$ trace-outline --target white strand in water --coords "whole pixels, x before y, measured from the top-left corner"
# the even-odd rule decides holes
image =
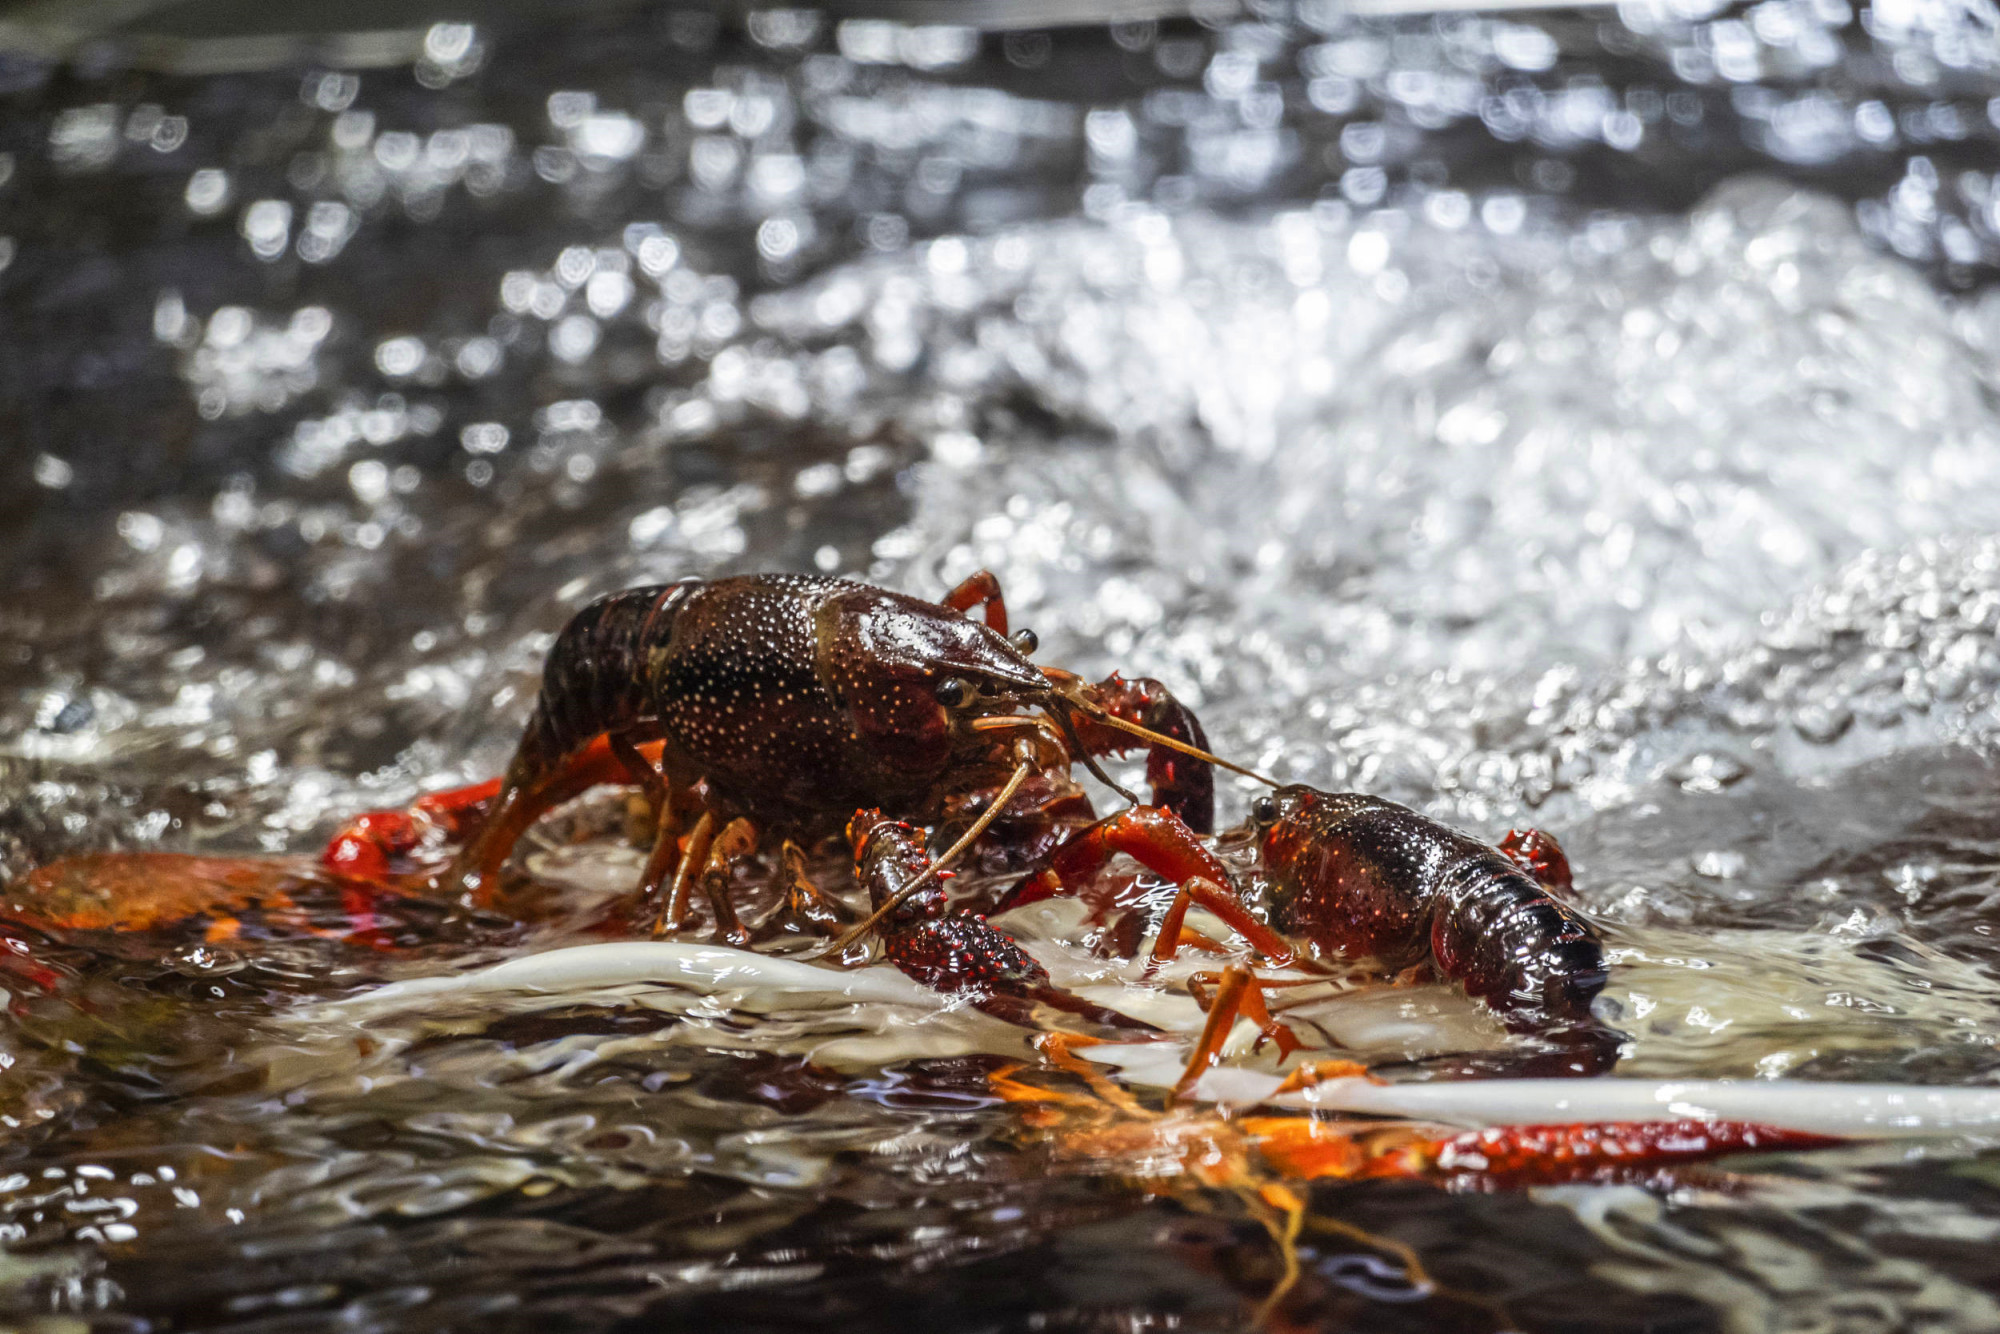
[[[1597,1121],[1733,1120],[1810,1133],[1874,1138],[2000,1130],[2000,1088],[1770,1080],[1648,1080],[1605,1077],[1579,1080],[1545,1079],[1493,1080],[1382,1085],[1361,1079],[1341,1079],[1274,1099],[1277,1104],[1490,1124]]]
[[[1744,1121],[1813,1133],[1873,1138],[2000,1129],[2000,1088],[1766,1080],[1518,1079],[1381,1084],[1362,1078],[1340,1078],[1279,1096],[1280,1075],[1224,1066],[1204,1075],[1195,1095],[1205,1101],[1343,1111],[1479,1125],[1713,1119]],[[710,994],[730,993],[748,1009],[872,1002],[936,1010],[948,1006],[946,998],[883,966],[844,970],[719,946],[635,940],[556,949],[463,974],[405,980],[298,1012],[309,1023],[350,1022],[456,1004],[505,1009],[511,997],[577,998],[580,992],[667,986]],[[1083,1054],[1115,1068],[1128,1082],[1165,1088],[1177,1081],[1185,1055],[1180,1043],[1098,1045]]]
[[[1335,1078],[1305,1090],[1274,1096],[1283,1077],[1261,1071],[1220,1066],[1203,1077],[1194,1093],[1199,1100],[1341,1111],[1480,1125],[1728,1119],[1811,1133],[1861,1137],[1925,1135],[2000,1130],[2000,1088],[1771,1080],[1654,1080],[1608,1077],[1581,1079],[1505,1079],[1384,1084],[1361,1078]],[[1181,1074],[1174,1052],[1153,1044],[1118,1044],[1090,1048],[1081,1055],[1116,1067],[1129,1082],[1170,1087]]]
[[[664,985],[708,993],[725,992],[762,993],[792,1008],[805,1008],[817,997],[841,1004],[872,1002],[938,1009],[943,998],[886,966],[842,970],[720,946],[664,941],[630,941],[561,948],[527,956],[468,973],[410,979],[392,983],[309,1009],[311,1020],[352,1021],[455,1002],[474,1001],[520,994],[564,995],[610,988]]]

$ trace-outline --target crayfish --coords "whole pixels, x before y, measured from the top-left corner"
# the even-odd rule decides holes
[[[84,930],[204,920],[209,941],[287,929],[336,936],[320,904],[337,893],[354,941],[394,948],[378,896],[477,910],[505,905],[502,872],[513,847],[538,819],[598,783],[639,788],[654,835],[634,901],[653,935],[686,930],[699,887],[721,942],[742,947],[791,929],[839,937],[819,957],[853,963],[850,947],[876,932],[886,960],[923,985],[1026,1028],[1048,1009],[1149,1042],[1163,1037],[1150,1024],[1066,991],[1013,937],[946,891],[954,861],[1026,873],[994,906],[1009,910],[1058,893],[1092,894],[1119,853],[1174,883],[1145,974],[1189,947],[1223,949],[1186,921],[1192,907],[1207,909],[1271,965],[1312,967],[1334,956],[1370,956],[1394,968],[1428,967],[1520,1028],[1594,1034],[1562,1074],[1597,1073],[1616,1057],[1616,1037],[1589,1019],[1606,967],[1595,929],[1564,901],[1569,866],[1553,837],[1531,830],[1492,846],[1381,798],[1272,784],[1244,826],[1212,839],[1215,765],[1264,779],[1212,755],[1196,717],[1157,682],[1112,676],[1097,683],[1032,663],[1033,633],[1010,632],[998,582],[982,572],[936,603],[839,579],[768,574],[625,590],[584,607],[556,637],[527,726],[503,777],[349,819],[314,867],[150,854],[77,857],[41,868],[19,885],[6,914],[29,925]],[[1069,1053],[1095,1039],[1057,1031],[1038,1040],[1055,1065],[1086,1076],[1094,1097],[1078,1098],[1003,1072],[993,1086],[1072,1151],[1102,1162],[1138,1158],[1243,1196],[1290,1253],[1305,1207],[1285,1180],[1413,1175],[1498,1181],[1825,1142],[1739,1123],[1517,1127],[1475,1132],[1286,1116],[1224,1119],[1189,1104],[1240,1017],[1250,1019],[1287,1059],[1302,1044],[1264,992],[1292,984],[1233,963],[1211,978],[1202,1033],[1163,1111],[1149,1110]],[[746,928],[731,905],[731,870],[775,837],[782,900],[763,922]],[[808,850],[844,832],[872,912],[864,918],[810,880]],[[1101,770],[1097,757],[1145,747],[1152,803],[1141,805]],[[1101,820],[1070,772],[1079,763],[1133,803]],[[1335,1065],[1300,1065],[1280,1088],[1302,1087]]]
[[[895,958],[913,957],[915,937],[958,931],[966,954],[1006,976],[1019,1018],[1023,999],[1061,999],[1005,935],[970,913],[926,925],[907,905],[1001,814],[1032,777],[1059,796],[1045,804],[1053,837],[1088,804],[1067,780],[1075,761],[1117,789],[1096,758],[1145,745],[1153,801],[1192,828],[1212,825],[1214,763],[1196,718],[1157,682],[1113,677],[1095,685],[1030,661],[1037,639],[1026,629],[1011,634],[998,580],[982,571],[935,603],[837,578],[762,574],[632,589],[601,598],[575,615],[553,643],[531,718],[502,779],[423,798],[407,812],[368,812],[332,838],[323,861],[335,873],[380,881],[437,841],[466,836],[438,883],[471,906],[495,906],[501,869],[520,836],[545,813],[599,782],[635,784],[648,795],[657,825],[638,891],[659,936],[687,924],[693,889],[705,892],[722,939],[743,945],[756,934],[738,922],[727,892],[731,865],[776,832],[790,911],[821,926],[845,925],[845,908],[807,879],[801,846],[846,826],[864,834],[882,817],[928,825],[969,803],[983,807],[949,852],[918,867],[834,952],[880,926]],[[951,969],[911,974],[949,987]],[[1130,1026],[1137,1022],[1098,1011],[1093,1017]]]
[[[1181,947],[1189,905],[1204,905],[1277,965],[1296,952],[1371,954],[1398,968],[1424,959],[1521,1025],[1581,1019],[1604,978],[1601,950],[1589,925],[1547,891],[1568,870],[1552,838],[1534,833],[1503,854],[1393,803],[1291,786],[1255,804],[1250,839],[1261,853],[1249,889],[1268,900],[1268,925],[1246,909],[1230,872],[1199,836],[1213,824],[1216,758],[1193,714],[1157,682],[1113,676],[1095,685],[1030,661],[1035,635],[1010,629],[998,580],[981,571],[935,603],[845,580],[801,575],[757,575],[629,589],[596,600],[569,620],[550,649],[536,703],[504,777],[352,818],[331,840],[321,861],[365,920],[369,886],[420,885],[479,908],[498,904],[501,868],[520,837],[541,816],[599,782],[635,785],[649,797],[655,836],[636,894],[659,935],[686,926],[693,889],[705,892],[721,939],[745,945],[758,935],[738,922],[728,894],[731,867],[776,832],[788,915],[824,932],[847,928],[831,955],[878,929],[890,960],[922,982],[1027,1024],[1037,1002],[1116,1026],[1147,1026],[1067,996],[1009,936],[943,894],[946,869],[1004,812],[1015,842],[1035,849],[1043,865],[1001,907],[1084,884],[1122,851],[1181,886],[1153,953],[1162,962]],[[1153,800],[1098,822],[1068,772],[1077,761],[1119,791],[1096,758],[1145,745]],[[841,901],[811,883],[802,846],[845,827],[874,913],[857,927]],[[1223,977],[1210,1028],[1224,1034],[1239,1008],[1259,1020],[1288,1052],[1296,1039],[1267,1015],[1260,981],[1239,967]],[[948,852],[932,860],[916,828],[977,811]],[[423,861],[462,839],[447,865],[427,877]],[[1040,804],[1008,811],[1031,778]]]
[[[1499,846],[1490,846],[1400,804],[1357,793],[1332,793],[1292,784],[1254,801],[1249,822],[1209,845],[1170,810],[1137,805],[1078,831],[1056,849],[1045,868],[1020,883],[997,904],[1004,912],[1059,893],[1088,892],[1115,855],[1124,853],[1178,886],[1150,952],[1149,971],[1174,958],[1185,945],[1220,948],[1185,922],[1191,906],[1207,909],[1275,966],[1306,965],[1335,957],[1373,957],[1395,970],[1426,968],[1483,1002],[1514,1028],[1558,1036],[1556,1071],[1599,1074],[1616,1059],[1619,1035],[1591,1020],[1590,1006],[1607,979],[1602,945],[1592,924],[1559,897],[1572,883],[1568,861],[1554,837],[1540,830],[1511,831]],[[1266,988],[1310,984],[1312,978],[1269,981],[1238,964],[1206,980],[1215,990],[1207,1025],[1182,1085],[1184,1092],[1215,1059],[1239,1015],[1253,1019],[1285,1056],[1302,1044],[1265,1001]],[[1249,859],[1247,868],[1233,874],[1218,851]]]
[[[1150,1107],[1078,1053],[1099,1045],[1095,1038],[1051,1032],[1035,1042],[1048,1065],[1082,1083],[1079,1090],[1048,1071],[1006,1065],[987,1077],[996,1094],[1021,1108],[1024,1128],[1061,1160],[1092,1171],[1125,1174],[1151,1194],[1177,1196],[1199,1206],[1198,1190],[1232,1193],[1278,1245],[1283,1270],[1254,1317],[1261,1326],[1301,1278],[1297,1248],[1304,1231],[1341,1236],[1395,1256],[1412,1291],[1488,1307],[1504,1329],[1514,1323],[1481,1295],[1452,1291],[1433,1281],[1413,1247],[1311,1212],[1308,1183],[1411,1179],[1462,1192],[1556,1184],[1669,1180],[1675,1169],[1730,1155],[1820,1149],[1840,1144],[1837,1138],[1743,1121],[1694,1119],[1497,1126],[1468,1130],[1433,1123],[1254,1112],[1242,1107],[1227,1113],[1169,1098],[1163,1108]],[[1351,1061],[1302,1064],[1271,1092],[1273,1098],[1337,1078],[1367,1078],[1367,1070]]]
[[[770,574],[627,590],[598,600],[573,617],[551,649],[534,710],[503,780],[428,799],[412,815],[370,814],[335,837],[326,859],[336,869],[379,870],[423,822],[476,810],[478,823],[443,879],[474,902],[492,904],[499,867],[526,827],[548,810],[595,782],[627,780],[648,791],[658,824],[638,894],[658,906],[656,935],[685,922],[691,888],[701,885],[725,941],[750,942],[727,897],[729,863],[754,849],[764,828],[785,834],[780,860],[793,910],[828,927],[842,921],[841,905],[808,881],[797,842],[845,825],[875,912],[838,945],[879,928],[889,959],[918,980],[1024,1022],[1034,1001],[1116,1025],[1121,1017],[1061,994],[1013,940],[974,913],[951,907],[937,880],[1034,775],[1054,797],[1041,807],[1054,850],[1036,884],[1056,889],[1086,878],[1122,850],[1182,885],[1154,952],[1163,961],[1178,948],[1189,903],[1209,907],[1274,962],[1290,962],[1293,950],[1243,908],[1224,867],[1195,837],[1213,822],[1213,763],[1198,721],[1157,682],[1112,678],[1095,686],[1031,663],[1032,632],[1011,635],[998,580],[982,571],[935,604],[844,580]],[[1561,851],[1547,835],[1525,835],[1517,860],[1394,803],[1291,786],[1254,807],[1273,926],[1317,952],[1374,955],[1399,968],[1422,957],[1522,1025],[1583,1019],[1605,976],[1595,932],[1529,874],[1567,878]],[[1078,829],[1089,805],[1066,779],[1074,761],[1111,783],[1094,757],[1145,744],[1155,801]],[[968,795],[985,801],[982,813],[943,856],[931,861],[913,832]],[[1225,976],[1214,1027],[1224,1035],[1237,1007],[1263,1014],[1258,984],[1241,971]],[[684,841],[679,834],[683,811],[697,815]],[[1291,1033],[1264,1018],[1285,1049]]]

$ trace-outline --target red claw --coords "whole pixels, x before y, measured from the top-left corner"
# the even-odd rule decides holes
[[[1497,1126],[1441,1138],[1416,1136],[1399,1141],[1371,1139],[1354,1124],[1288,1117],[1250,1119],[1245,1126],[1257,1139],[1261,1154],[1277,1170],[1299,1178],[1441,1178],[1487,1187],[1562,1183],[1626,1171],[1690,1164],[1739,1153],[1811,1150],[1837,1146],[1843,1139],[1746,1122],[1693,1120]]]
[[[1572,871],[1567,856],[1554,836],[1543,830],[1531,828],[1523,830],[1509,830],[1497,846],[1513,862],[1547,888],[1566,895],[1573,887]]]
[[[342,876],[380,883],[393,877],[396,863],[414,854],[434,836],[447,840],[458,837],[483,814],[500,788],[499,779],[423,796],[403,810],[377,810],[353,817],[333,835],[321,856],[322,865]]]

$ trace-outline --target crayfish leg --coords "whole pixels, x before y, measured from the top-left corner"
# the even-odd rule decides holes
[[[1208,1004],[1204,1026],[1182,1075],[1173,1088],[1171,1098],[1177,1101],[1190,1098],[1203,1075],[1219,1061],[1223,1046],[1239,1018],[1248,1018],[1258,1025],[1263,1038],[1277,1042],[1281,1063],[1303,1045],[1290,1028],[1274,1019],[1262,995],[1264,984],[1251,970],[1240,965],[1230,965],[1214,981],[1216,992]]]
[[[397,875],[397,862],[414,854],[435,837],[448,841],[475,829],[474,842],[487,848],[476,858],[482,886],[488,884],[521,831],[548,810],[598,784],[635,782],[643,786],[654,770],[635,746],[617,747],[610,738],[600,737],[573,757],[528,800],[507,779],[494,779],[420,796],[405,809],[367,811],[349,819],[329,839],[320,861],[329,870],[357,880],[385,883]],[[495,826],[518,826],[509,837]]]
[[[780,847],[779,874],[783,889],[778,903],[752,931],[753,943],[763,943],[788,932],[836,934],[853,923],[854,915],[845,905],[819,887],[808,872],[806,854],[793,840],[785,839]]]
[[[1198,904],[1213,913],[1254,946],[1273,964],[1282,967],[1294,961],[1294,954],[1281,938],[1254,917],[1224,882],[1215,881],[1203,876],[1194,876],[1182,884],[1162,924],[1147,971],[1172,959],[1183,942],[1186,931],[1183,922],[1190,906]]]
[[[682,854],[680,836],[680,814],[669,789],[663,802],[655,807],[655,824],[653,841],[639,883],[637,897],[641,905],[665,905],[662,890],[671,874],[678,884],[680,870],[690,864]],[[660,906],[658,924],[663,927],[678,924],[678,918],[670,915],[665,907]]]
[[[1280,967],[1295,959],[1292,949],[1249,911],[1228,887],[1232,879],[1221,862],[1177,814],[1158,806],[1137,806],[1121,811],[1078,832],[1058,848],[1045,872],[1022,882],[1000,905],[1001,912],[1065,891],[1074,891],[1089,882],[1120,852],[1130,856],[1150,870],[1174,882],[1180,889],[1162,924],[1150,968],[1173,958],[1183,943],[1185,916],[1194,903],[1207,909]]]
[[[688,914],[691,887],[697,874],[706,866],[716,824],[713,814],[704,809],[680,848],[670,888],[652,933],[657,937],[679,929]],[[657,873],[663,873],[666,859],[675,849],[670,841],[664,854],[658,842],[648,861],[645,880],[641,887],[642,898],[649,902],[659,902]]]
[[[666,782],[645,755],[646,750],[623,737],[615,745],[611,737],[602,733],[573,753],[544,768],[519,754],[498,786],[475,833],[454,861],[447,882],[460,886],[476,906],[491,907],[497,899],[498,874],[520,837],[543,815],[599,784],[636,784],[651,793]]]
[[[729,822],[712,841],[702,867],[701,884],[714,918],[716,938],[718,942],[740,947],[750,944],[750,933],[740,924],[729,896],[731,871],[737,861],[755,851],[757,836],[755,828],[747,819],[738,818]]]
[[[351,818],[330,838],[320,858],[326,868],[346,877],[379,882],[390,879],[393,861],[417,850],[434,830],[453,837],[467,824],[482,818],[502,785],[497,779],[425,795],[405,809],[369,811]]]
[[[940,604],[954,611],[968,612],[974,608],[983,606],[985,625],[1004,637],[1009,633],[1008,616],[999,580],[991,571],[982,569],[962,581],[945,595]]]
[[[907,976],[941,994],[962,996],[978,1009],[1012,1023],[1035,1029],[1034,1005],[1047,1005],[1107,1026],[1157,1032],[1153,1025],[1096,1005],[1055,985],[1046,969],[1014,939],[979,914],[952,905],[939,882],[930,880],[932,861],[915,829],[871,809],[856,812],[847,832],[857,855],[857,875],[878,907],[874,922],[883,944],[884,957]]]
[[[976,1009],[1027,1029],[1040,1027],[1034,1012],[1035,1005],[1043,1005],[1078,1017],[1103,1027],[1127,1029],[1149,1033],[1156,1032],[1152,1025],[1086,1000],[1051,984],[1039,986],[1025,983],[1012,992],[995,992],[972,1002]]]

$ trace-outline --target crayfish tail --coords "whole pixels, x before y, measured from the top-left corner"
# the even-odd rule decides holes
[[[632,729],[650,712],[651,674],[647,669],[651,650],[667,642],[680,606],[698,584],[680,583],[632,588],[601,597],[577,612],[559,633],[549,653],[534,710],[508,774],[509,785],[532,786],[600,735]]]

